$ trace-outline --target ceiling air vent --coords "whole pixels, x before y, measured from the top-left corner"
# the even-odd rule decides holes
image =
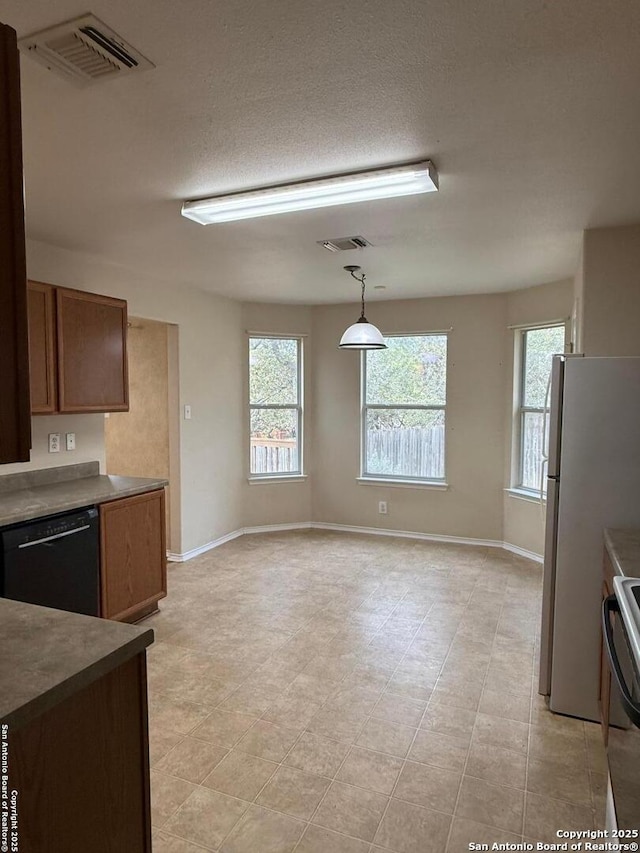
[[[21,50],[43,64],[50,70],[83,86],[94,84],[102,80],[114,78],[155,67],[152,63],[93,15],[88,14],[68,22],[33,34],[22,39],[18,43]]]
[[[344,237],[327,240],[318,241],[318,245],[320,245],[329,251],[334,252],[345,251],[355,249],[362,249],[372,245],[363,236],[353,236],[351,237]]]

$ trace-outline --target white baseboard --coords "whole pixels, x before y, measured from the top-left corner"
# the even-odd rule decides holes
[[[497,540],[477,539],[435,534],[380,528],[353,526],[319,522],[311,522],[310,527],[317,529],[322,529],[371,535],[375,535],[424,540],[444,543],[492,547],[502,547],[503,543]]]
[[[241,528],[195,549],[182,553],[167,552],[167,559],[172,562],[183,562],[215,548],[240,536],[306,529],[318,529],[361,534],[403,538],[452,544],[500,548],[539,563],[543,562],[543,556],[503,541],[462,537],[380,528],[353,526],[320,522],[299,522],[257,526]]]
[[[542,564],[544,561],[543,555],[525,549],[507,542],[503,542],[502,547],[506,550],[517,555]]]
[[[310,522],[268,525],[261,526],[241,528],[203,545],[189,551],[183,553],[167,552],[167,559],[171,562],[184,562],[246,534],[257,534],[302,529],[308,529],[312,526]]]
[[[245,531],[242,528],[231,532],[217,539],[196,548],[183,553],[167,552],[167,559],[171,562],[184,562],[226,543],[243,535]]]
[[[313,527],[313,522],[299,522],[297,523],[288,523],[247,527],[243,529],[243,534],[258,534],[292,530],[307,529]]]

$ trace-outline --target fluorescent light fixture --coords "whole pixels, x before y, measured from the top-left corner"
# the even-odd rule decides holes
[[[182,215],[204,225],[359,202],[438,191],[437,171],[429,160],[415,164],[400,166],[275,187],[184,202],[182,206]]]

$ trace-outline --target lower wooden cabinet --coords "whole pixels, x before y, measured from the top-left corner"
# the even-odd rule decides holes
[[[163,489],[151,492],[100,504],[101,565],[101,617],[122,621],[134,622],[155,611],[159,600],[166,596],[166,566],[165,493]]]
[[[18,790],[19,853],[147,853],[151,853],[151,830],[146,676],[146,656],[142,652],[19,729],[10,729],[8,756],[11,788]]]

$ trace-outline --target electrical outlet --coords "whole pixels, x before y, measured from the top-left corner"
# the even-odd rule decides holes
[[[386,501],[379,501],[378,508],[378,510],[379,514],[387,514],[388,510]]]
[[[60,452],[61,438],[61,433],[53,433],[48,435],[49,448],[49,453],[55,453]]]
[[[191,419],[191,406],[189,405],[185,405],[184,408],[184,419],[187,420]]]
[[[66,451],[74,451],[76,448],[75,433],[66,433]]]

